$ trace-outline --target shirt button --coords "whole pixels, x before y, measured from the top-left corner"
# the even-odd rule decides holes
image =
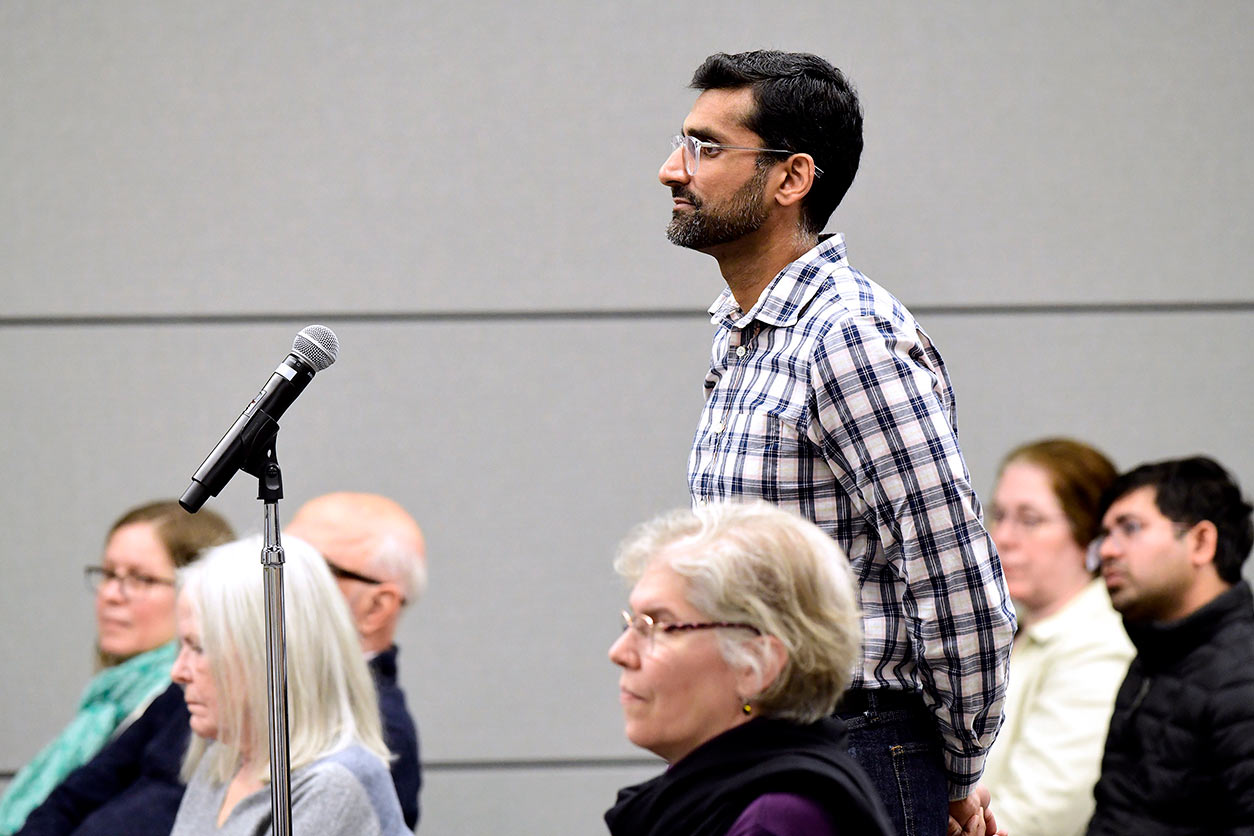
[[[720,420],[713,422],[712,429],[713,433],[718,434],[722,432],[725,428],[725,423]]]
[[[736,350],[736,355],[741,358],[742,358],[747,354],[747,350],[745,346],[741,345]]]

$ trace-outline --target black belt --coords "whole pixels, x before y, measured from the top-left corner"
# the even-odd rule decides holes
[[[926,707],[919,692],[890,689],[849,689],[838,703],[835,711],[836,715],[900,711],[925,710]]]

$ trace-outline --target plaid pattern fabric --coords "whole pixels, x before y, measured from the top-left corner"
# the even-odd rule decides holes
[[[945,749],[952,798],[966,795],[976,782],[999,725],[1015,619],[993,545],[982,524],[980,506],[958,445],[954,397],[943,361],[927,335],[899,301],[848,265],[842,236],[831,236],[782,272],[748,313],[742,313],[728,289],[709,308],[716,331],[705,389],[706,401],[687,466],[693,503],[761,498],[798,512],[830,534],[848,555],[858,582],[865,629],[864,657],[852,687],[919,691],[936,716]]]

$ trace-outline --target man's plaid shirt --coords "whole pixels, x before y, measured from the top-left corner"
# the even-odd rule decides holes
[[[694,503],[761,498],[798,512],[830,534],[848,555],[858,581],[865,633],[863,659],[851,687],[919,691],[935,715],[944,744],[951,798],[965,796],[977,781],[999,725],[1015,621],[994,547],[982,524],[980,506],[958,446],[954,397],[944,363],[921,326],[898,300],[849,266],[842,235],[823,238],[817,247],[779,273],[750,311],[742,314],[728,289],[709,308],[716,331],[705,389],[706,401],[689,460],[689,483]]]

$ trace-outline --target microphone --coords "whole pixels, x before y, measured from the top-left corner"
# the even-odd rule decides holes
[[[196,513],[211,496],[217,496],[238,470],[244,469],[249,472],[250,459],[259,444],[268,444],[279,429],[278,421],[317,373],[332,365],[338,357],[339,343],[333,331],[325,326],[314,324],[302,329],[294,340],[292,350],[214,448],[192,477],[192,482],[179,500],[179,504],[190,513]]]

